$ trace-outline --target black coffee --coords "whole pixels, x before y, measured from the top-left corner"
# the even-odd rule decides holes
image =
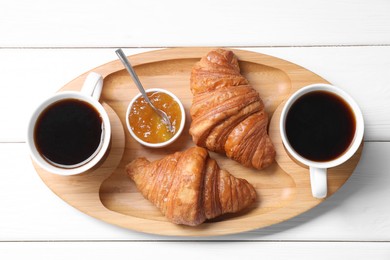
[[[333,160],[342,155],[347,149],[351,143],[354,137],[356,125],[354,114],[352,110],[348,104],[338,96],[329,92],[323,91],[316,91],[304,95],[297,99],[290,109],[287,115],[285,124],[288,141],[296,152],[307,159],[321,162]]]
[[[83,101],[75,99],[66,99],[55,103],[51,105],[42,112],[37,121],[34,132],[34,141],[39,152],[47,161],[56,165],[68,166],[78,164],[88,159],[98,148],[100,144],[102,136],[102,120],[97,110],[87,103]]]

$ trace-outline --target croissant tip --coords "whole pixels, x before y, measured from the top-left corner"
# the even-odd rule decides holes
[[[126,172],[130,177],[135,174],[138,168],[143,167],[150,163],[145,157],[141,157],[132,161],[125,166],[125,170]]]

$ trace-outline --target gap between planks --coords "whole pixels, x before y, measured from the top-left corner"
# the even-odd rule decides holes
[[[29,49],[59,49],[57,50],[66,49],[111,49],[116,48],[139,49],[172,48],[177,48],[196,47],[192,45],[184,45],[162,46],[152,46],[154,45],[146,46],[133,46],[115,45],[113,46],[53,46],[0,46],[0,50],[24,49],[28,50]],[[335,47],[333,48],[358,47],[390,47],[390,43],[386,43],[384,44],[348,44],[328,45],[324,44],[324,45],[319,44],[315,45],[249,45],[241,46],[229,45],[223,46],[211,45],[207,47],[234,48],[322,48],[330,48]]]
[[[134,239],[132,240],[1,240],[0,243],[75,243],[73,242],[82,243],[109,243],[114,242],[125,243],[129,242],[134,243],[189,243],[193,242],[200,243],[218,243],[222,242],[239,243],[385,243],[390,243],[390,240],[272,240],[234,239],[223,239],[203,240],[195,239],[187,240],[169,239],[165,240],[159,239],[149,239],[141,240]]]

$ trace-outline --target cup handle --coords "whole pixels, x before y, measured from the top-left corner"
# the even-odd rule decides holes
[[[327,169],[325,168],[320,168],[310,167],[310,177],[312,193],[313,197],[321,199],[326,197],[327,195]]]
[[[89,96],[91,96],[98,101],[101,95],[103,84],[103,79],[101,75],[97,73],[93,72],[92,72],[88,74],[88,75],[84,82],[84,83],[81,89],[81,92]]]

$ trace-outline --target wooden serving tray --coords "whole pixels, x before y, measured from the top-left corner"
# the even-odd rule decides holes
[[[144,156],[151,160],[158,159],[176,151],[182,151],[194,145],[188,131],[191,120],[189,114],[192,98],[189,85],[190,73],[193,65],[212,48],[173,48],[139,54],[129,57],[145,88],[164,88],[174,93],[181,99],[186,110],[186,125],[181,137],[169,147],[161,149],[152,149],[141,146],[131,137],[126,128],[125,116],[128,103],[139,92],[130,77],[119,60],[111,62],[91,70],[104,76],[104,86],[101,100],[109,114],[113,128],[111,149],[105,161],[95,170],[76,176],[60,176],[48,173],[34,164],[39,175],[49,188],[65,201],[81,211],[100,220],[126,228],[147,233],[182,236],[211,236],[229,234],[247,231],[267,226],[287,220],[314,207],[324,200],[312,198],[308,170],[298,165],[291,160],[284,150],[279,133],[279,119],[283,102],[291,93],[304,86],[314,83],[328,83],[326,80],[298,65],[267,55],[240,50],[233,50],[239,60],[242,73],[259,93],[265,104],[266,110],[271,118],[269,132],[277,153],[276,162],[263,171],[248,169],[225,157],[211,152],[210,156],[216,159],[221,168],[227,169],[235,176],[247,179],[257,189],[258,201],[248,210],[235,214],[225,215],[195,227],[190,227],[172,224],[148,201],[138,192],[134,184],[125,174],[125,165],[137,157]],[[362,145],[357,153],[348,161],[342,165],[328,171],[328,197],[336,192],[351,175],[359,160],[362,149]],[[79,90],[88,72],[64,86],[61,90]]]

